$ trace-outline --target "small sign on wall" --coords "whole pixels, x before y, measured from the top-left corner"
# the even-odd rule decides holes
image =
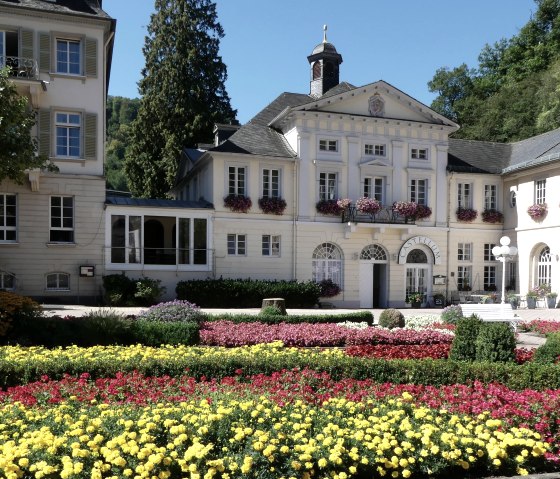
[[[434,275],[433,278],[433,285],[445,285],[446,283],[446,276],[442,275]]]
[[[80,277],[94,277],[95,271],[95,266],[84,265],[79,267],[80,269]]]

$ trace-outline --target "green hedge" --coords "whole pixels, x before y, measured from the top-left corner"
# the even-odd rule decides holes
[[[180,345],[195,345],[199,343],[199,324],[195,322],[170,323],[128,319],[117,314],[108,312],[103,315],[99,313],[80,318],[42,317],[25,319],[17,322],[4,340],[5,344],[19,344],[25,346],[64,347],[72,345],[87,347],[99,345],[123,345],[142,344],[148,346],[158,346],[163,344]]]
[[[205,321],[218,321],[225,320],[237,323],[259,322],[268,324],[291,323],[289,324],[308,323],[316,324],[319,323],[329,323],[352,322],[358,323],[361,322],[366,322],[371,325],[373,323],[374,317],[372,313],[368,311],[335,314],[299,315],[264,315],[234,314],[208,315]]]
[[[168,375],[175,378],[187,373],[198,378],[203,376],[218,379],[228,376],[239,376],[238,371],[242,370],[244,375],[269,374],[285,369],[306,368],[321,372],[327,372],[336,380],[347,378],[360,380],[372,379],[380,383],[387,382],[405,384],[409,383],[437,386],[455,384],[468,384],[474,381],[485,383],[498,382],[514,390],[528,389],[542,390],[549,388],[560,388],[560,370],[559,366],[530,363],[519,365],[508,363],[470,362],[443,360],[388,360],[326,355],[302,355],[288,351],[284,354],[273,354],[260,357],[249,355],[224,355],[218,356],[211,354],[183,355],[179,354],[164,360],[149,356],[134,357],[123,360],[112,357],[104,358],[92,358],[85,355],[78,360],[59,359],[50,361],[38,361],[31,356],[23,362],[16,362],[4,357],[0,350],[0,387],[13,386],[39,380],[43,374],[53,379],[61,379],[64,374],[77,375],[87,372],[94,378],[114,376],[117,372],[131,372],[136,370],[148,376]]]
[[[253,308],[260,307],[264,298],[285,298],[286,308],[306,308],[313,307],[318,303],[321,291],[319,284],[312,281],[299,282],[295,281],[274,281],[243,279],[209,279],[203,280],[180,281],[176,287],[177,299],[186,300],[201,307],[220,308]]]

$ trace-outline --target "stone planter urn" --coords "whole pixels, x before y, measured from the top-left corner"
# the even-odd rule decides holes
[[[526,300],[528,309],[534,309],[536,308],[536,304],[537,298],[533,297],[527,297]]]
[[[553,309],[556,308],[556,304],[557,298],[556,296],[552,297],[547,297],[547,306],[549,309]]]
[[[411,302],[411,307],[414,309],[419,309],[421,308],[421,304],[423,303],[419,302]]]

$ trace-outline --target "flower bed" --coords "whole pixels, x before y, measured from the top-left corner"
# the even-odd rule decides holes
[[[548,320],[532,320],[532,321],[520,323],[519,326],[520,331],[527,332],[534,332],[545,335],[556,332],[560,332],[560,321]]]

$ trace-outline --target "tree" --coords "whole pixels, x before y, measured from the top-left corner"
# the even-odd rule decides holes
[[[155,0],[156,13],[152,14],[143,50],[146,62],[139,85],[141,100],[138,116],[132,124],[131,133],[131,144],[126,154],[125,169],[129,187],[135,196],[146,197],[164,197],[174,182],[177,169],[177,161],[182,148],[195,146],[200,142],[210,142],[214,123],[234,123],[236,111],[232,110],[225,86],[227,75],[226,66],[219,55],[219,41],[225,34],[217,20],[216,5],[209,0]]]
[[[29,107],[27,98],[18,94],[15,84],[9,78],[9,69],[0,67],[0,181],[8,179],[22,185],[26,178],[26,169],[45,168],[51,170],[56,169],[46,157],[37,155],[37,140],[31,136],[31,129],[35,123],[35,114]]]

